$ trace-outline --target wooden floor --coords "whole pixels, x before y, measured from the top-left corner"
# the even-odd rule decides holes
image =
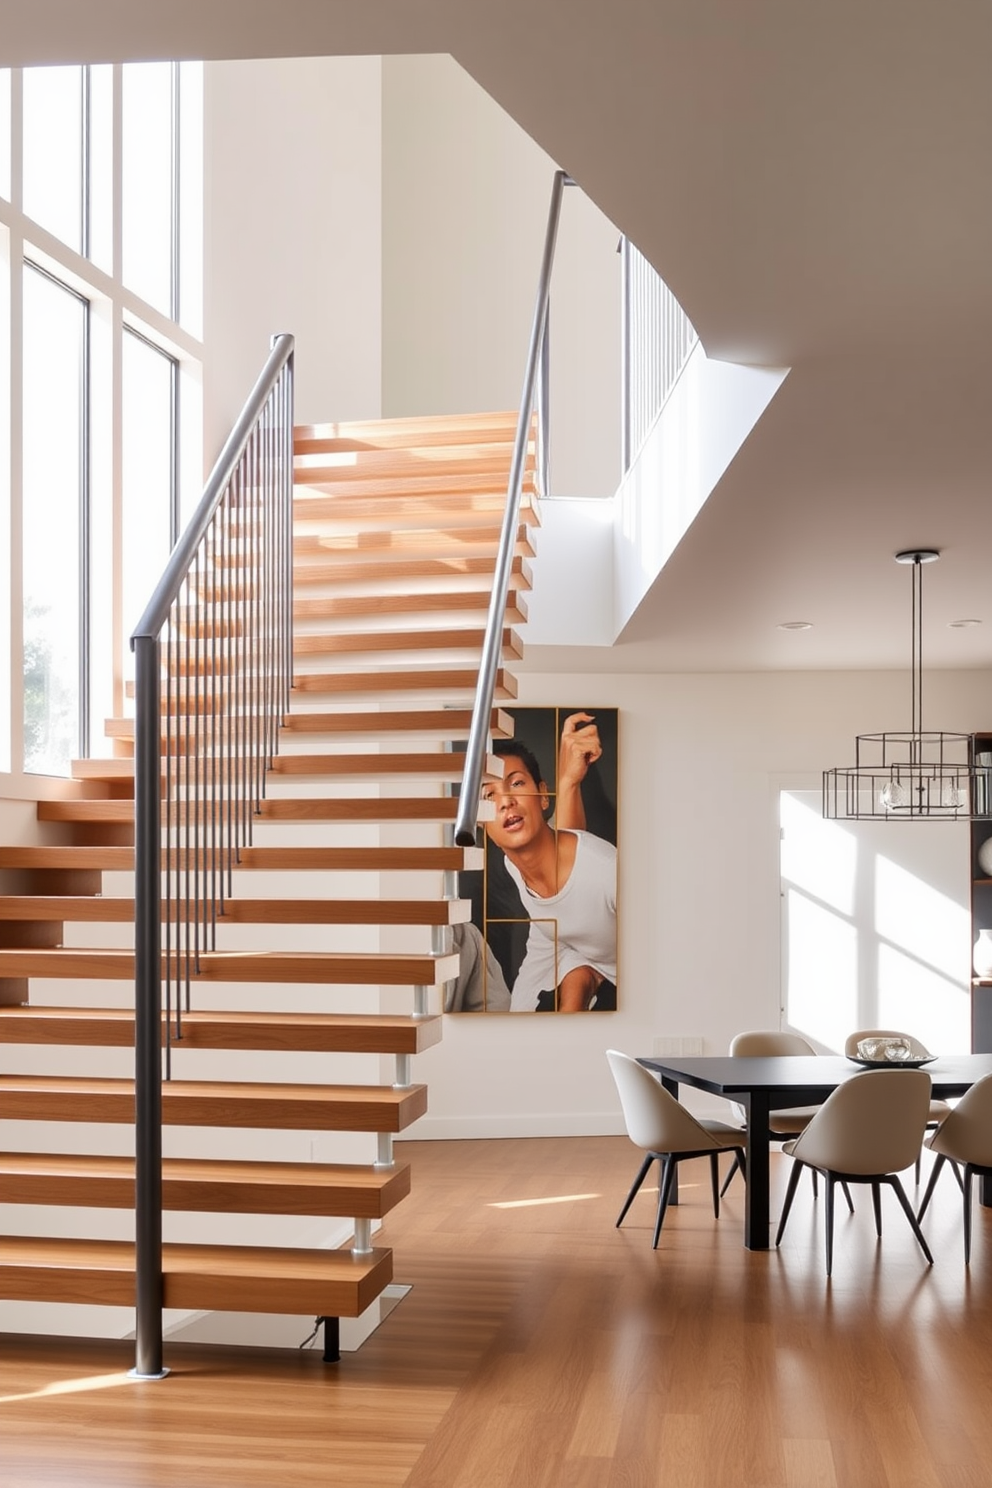
[[[736,1179],[719,1222],[713,1220],[703,1164],[684,1168],[683,1203],[669,1216],[657,1254],[650,1249],[654,1192],[638,1199],[620,1232],[613,1222],[638,1160],[625,1138],[403,1144],[414,1165],[413,1195],[387,1219],[382,1238],[395,1248],[397,1280],[414,1288],[360,1351],[326,1367],[318,1354],[170,1347],[168,1380],[153,1384],[128,1381],[129,1345],[4,1340],[0,1370],[0,1478],[5,1488],[305,1488],[310,1485],[393,1488],[787,1488],[985,1488],[992,1483],[992,1214],[977,1209],[972,1266],[963,1268],[959,1190],[945,1173],[925,1227],[937,1261],[928,1269],[890,1195],[884,1195],[885,1237],[876,1244],[867,1192],[858,1193],[854,1218],[840,1205],[833,1282],[823,1274],[822,1209],[804,1179],[781,1251],[746,1253],[741,1244],[742,1187]],[[773,1212],[778,1212],[788,1159],[773,1158]]]

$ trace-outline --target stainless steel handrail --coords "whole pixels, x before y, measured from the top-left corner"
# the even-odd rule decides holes
[[[190,969],[213,926],[238,845],[250,838],[251,815],[257,811],[266,761],[274,751],[277,720],[287,710],[292,671],[292,462],[294,337],[274,336],[269,357],[214,467],[194,515],[178,543],[130,640],[135,659],[135,1044],[136,1376],[155,1379],[162,1376],[162,1206],[161,1202],[163,795],[165,799],[166,1007],[170,1045],[172,975],[184,948],[188,991]],[[166,632],[165,724],[165,788],[163,794],[162,633]],[[241,645],[240,663],[225,669],[223,663]],[[180,599],[190,599],[184,625]],[[176,1020],[180,1019],[177,971]]]
[[[475,844],[479,801],[502,638],[534,402],[544,350],[550,292],[550,284],[563,190],[572,180],[560,169],[554,177],[522,396],[509,477],[507,495],[467,745],[465,763],[454,834],[457,846],[470,846]],[[547,431],[542,427],[540,437],[542,475],[546,477]]]

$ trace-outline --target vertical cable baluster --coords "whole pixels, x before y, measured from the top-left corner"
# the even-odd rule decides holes
[[[173,1036],[172,1017],[173,945],[173,904],[171,883],[173,790],[171,759],[172,736],[171,719],[175,654],[173,614],[171,610],[166,626],[165,737],[164,776],[164,842],[159,845],[159,870],[158,879],[161,887],[164,878],[165,904],[164,951],[165,1015],[165,1079],[171,1079],[172,1067],[171,1061]],[[177,996],[177,1036],[181,1033]],[[161,728],[158,746],[161,755]]]

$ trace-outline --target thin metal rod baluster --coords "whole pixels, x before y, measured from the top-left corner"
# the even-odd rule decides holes
[[[186,1008],[190,1007],[191,961],[191,928],[192,898],[194,890],[192,874],[192,827],[189,809],[191,789],[191,731],[189,685],[192,623],[195,615],[195,607],[191,601],[191,587],[188,574],[184,589],[187,622],[184,649],[184,669],[181,676],[183,723],[183,766],[184,786],[180,806],[184,852],[184,1000]]]
[[[237,658],[240,653],[240,634],[237,632],[230,583],[222,590],[222,627],[229,649],[225,672],[223,702],[223,748],[222,771],[225,782],[225,796],[224,815],[226,835],[227,890],[233,896],[233,874],[236,851],[233,760],[234,744],[233,715],[233,680],[237,673]],[[232,489],[229,485],[225,498],[227,521],[225,528],[225,557],[232,557],[236,549],[240,560],[240,533],[237,523],[237,510]]]
[[[291,545],[285,547],[285,576],[275,581],[264,568],[255,576],[251,567],[279,560],[272,544],[259,541],[260,463],[266,463],[260,439],[272,439],[271,431],[253,434],[273,393],[281,400],[284,373],[292,358],[292,337],[280,336],[209,478],[200,502],[130,639],[135,656],[135,1088],[136,1129],[136,1374],[146,1379],[162,1377],[161,1135],[163,908],[166,916],[165,953],[166,1074],[171,1074],[171,1040],[182,1036],[183,1003],[179,980],[185,977],[185,1006],[190,1007],[193,959],[215,926],[217,902],[223,903],[225,865],[231,889],[238,848],[238,811],[248,830],[252,771],[262,753],[249,739],[250,718],[266,705],[258,670],[267,656],[251,633],[255,605],[266,595],[285,594],[287,616],[292,614]],[[291,471],[292,382],[285,412]],[[222,507],[229,514],[219,529],[211,524]],[[216,873],[218,844],[228,860]],[[287,488],[287,521],[291,521],[291,483]],[[162,635],[165,639],[165,683],[162,678]],[[271,630],[271,617],[254,615]]]
[[[283,374],[285,380],[284,419],[284,467],[283,471],[286,532],[286,558],[284,570],[285,590],[284,623],[286,655],[285,662],[283,712],[289,713],[294,663],[293,640],[293,577],[294,573],[293,542],[294,448],[294,394],[295,360],[291,355]]]
[[[210,914],[210,950],[216,950],[218,905],[221,900],[221,892],[218,885],[219,845],[217,814],[218,799],[217,758],[218,696],[216,614],[218,585],[228,581],[227,570],[220,561],[219,547],[221,522],[217,514],[211,525],[211,570],[209,600],[206,613],[206,662],[209,679],[209,727],[207,765],[209,784],[210,818],[210,879],[209,892]]]
[[[240,584],[233,587],[232,597],[241,638],[241,664],[235,671],[233,692],[234,696],[235,764],[235,792],[238,848],[242,849],[246,842],[244,788],[246,754],[245,749],[245,676],[249,663],[244,586]],[[241,568],[243,572],[250,560],[250,535],[247,506],[245,494],[244,461],[243,456],[235,475],[240,532],[244,553]]]
[[[136,1339],[136,1375],[154,1379],[162,1376],[162,1275],[161,1114],[161,830],[160,739],[161,657],[159,640],[141,636],[135,639],[135,1128]]]
[[[160,894],[164,883],[165,903],[164,960],[165,1023],[166,1027],[165,1078],[170,1081],[172,1072],[171,1058],[173,1037],[172,1013],[173,961],[173,905],[171,875],[173,815],[173,788],[171,711],[174,691],[173,676],[176,662],[172,611],[165,627],[166,644],[165,715],[164,798],[165,811],[164,830],[164,842],[160,844],[160,861],[164,870],[159,872]],[[180,1019],[177,996],[177,1035],[181,1034]],[[160,728],[159,750],[162,747]]]
[[[261,663],[260,606],[257,577],[260,569],[262,542],[262,497],[259,462],[259,430],[257,424],[250,445],[253,504],[253,530],[254,550],[249,579],[253,656],[249,681],[250,689],[249,713],[252,765],[252,803],[251,827],[253,835],[256,816],[260,808],[261,787],[260,774],[259,675]]]

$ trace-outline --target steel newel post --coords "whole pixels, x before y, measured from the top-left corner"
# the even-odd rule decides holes
[[[137,635],[132,638],[135,661],[135,1139],[136,1343],[135,1377],[155,1379],[163,1377],[162,1287],[161,1120],[161,867],[161,787],[160,643],[157,637]]]

